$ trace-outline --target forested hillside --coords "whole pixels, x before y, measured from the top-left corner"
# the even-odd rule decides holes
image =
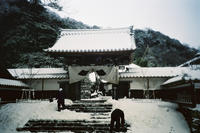
[[[6,65],[4,66],[8,68],[15,67],[45,67],[49,66],[58,67],[62,65],[61,59],[55,59],[46,54],[43,50],[53,45],[55,42],[59,34],[59,29],[62,28],[74,29],[81,28],[99,28],[96,26],[91,27],[82,23],[70,18],[62,19],[54,13],[50,12],[41,5],[30,3],[25,0],[8,0],[8,2],[4,1],[0,1],[0,55],[1,65]]]
[[[135,40],[137,48],[134,53],[134,63],[139,65],[142,66],[153,66],[151,67],[160,66],[176,66],[181,64],[194,57],[197,52],[197,50],[193,48],[191,48],[187,45],[185,44],[181,44],[178,40],[174,39],[171,38],[157,31],[151,30],[153,29],[148,29],[144,30],[136,29],[135,32]]]
[[[62,28],[74,29],[81,28],[100,28],[96,26],[89,26],[70,18],[62,19],[54,13],[48,11],[41,5],[33,3],[28,2],[25,0],[2,0],[0,3],[0,55],[1,66],[8,68],[25,67],[62,67],[62,58],[57,58],[55,59],[46,54],[43,50],[53,45],[59,36],[59,29]],[[180,64],[190,59],[194,56],[197,51],[181,44],[178,40],[171,39],[167,36],[155,31],[151,30],[141,30],[137,29],[139,30],[135,30],[135,37],[137,48],[134,53],[134,63],[143,66],[175,66]]]

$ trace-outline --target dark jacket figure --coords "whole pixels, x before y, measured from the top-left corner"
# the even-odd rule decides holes
[[[62,89],[63,88],[60,88],[58,94],[57,99],[58,107],[58,111],[62,110],[61,109],[61,105],[63,110],[65,106],[64,101],[64,93]]]
[[[116,121],[116,125],[115,126],[117,131],[119,131],[121,125],[122,129],[124,126],[125,121],[124,116],[124,112],[123,111],[119,109],[115,109],[111,114],[111,118],[110,129],[111,133],[112,133],[114,125],[114,124]]]

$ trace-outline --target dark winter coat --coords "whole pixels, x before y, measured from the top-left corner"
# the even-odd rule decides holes
[[[59,91],[58,93],[57,100],[58,103],[64,103],[64,92],[63,91]]]
[[[118,131],[120,128],[120,127],[124,127],[125,120],[124,117],[124,112],[123,111],[119,109],[115,109],[111,114],[111,118],[110,129],[111,133],[114,127],[114,123],[116,122],[116,125],[115,126]]]

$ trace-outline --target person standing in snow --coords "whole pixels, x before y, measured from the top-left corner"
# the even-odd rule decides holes
[[[124,112],[123,111],[119,109],[115,109],[111,114],[111,119],[110,128],[110,132],[112,133],[114,125],[115,124],[116,130],[119,131],[121,126],[123,129],[125,121],[124,116]],[[116,122],[116,124],[114,123]]]
[[[62,88],[60,88],[58,93],[57,100],[58,111],[61,111],[61,105],[63,110],[65,106],[64,101],[64,93]]]

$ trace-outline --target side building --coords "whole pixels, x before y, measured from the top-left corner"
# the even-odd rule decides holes
[[[20,99],[21,98],[21,94],[23,89],[28,89],[29,87],[28,85],[19,80],[14,79],[12,76],[5,68],[1,67],[0,68],[0,103],[15,102],[16,99]]]
[[[20,68],[16,69],[7,69],[14,78],[22,81],[28,85],[30,89],[34,91],[34,98],[39,99],[45,99],[53,97],[56,97],[58,91],[60,86],[59,87],[59,83],[63,81],[67,81],[68,79],[67,71],[66,71],[62,68]]]
[[[134,67],[130,68],[125,70],[126,71],[121,71],[119,74],[119,81],[120,79],[119,86],[119,93],[121,96],[119,97],[123,97],[125,95],[124,94],[120,92],[125,91],[127,97],[134,98],[158,98],[162,97],[160,95],[161,85],[166,81],[171,78],[176,76],[179,75],[184,68],[170,67]]]
[[[195,104],[200,104],[200,53],[197,53],[195,57],[192,59],[182,64],[178,67],[177,68],[181,70],[183,67],[187,67],[188,68],[183,71],[178,76],[171,78],[162,84],[162,99],[175,102],[180,104],[181,105],[186,106],[190,106],[194,107],[197,105]]]
[[[123,97],[131,98],[161,98],[160,94],[161,86],[165,81],[178,75],[186,68],[168,67],[153,67],[145,68],[132,64],[130,65],[125,65],[124,69],[120,69],[118,74],[119,76],[119,84],[113,84],[108,82],[104,83],[104,87],[106,91],[110,91],[111,92],[106,94],[112,95],[112,92],[116,87],[117,91],[117,98],[125,98]],[[44,98],[45,99],[53,97],[56,97],[57,92],[60,87],[64,88],[66,98],[74,100],[81,98],[81,91],[74,88],[80,88],[81,84],[76,84],[78,83],[73,84],[69,84],[69,76],[68,71],[61,68],[34,68],[30,69],[26,68],[22,68],[20,69],[8,69],[12,76],[19,80],[20,80],[29,85],[30,89],[34,90],[36,99]],[[90,91],[92,88],[86,88]]]

